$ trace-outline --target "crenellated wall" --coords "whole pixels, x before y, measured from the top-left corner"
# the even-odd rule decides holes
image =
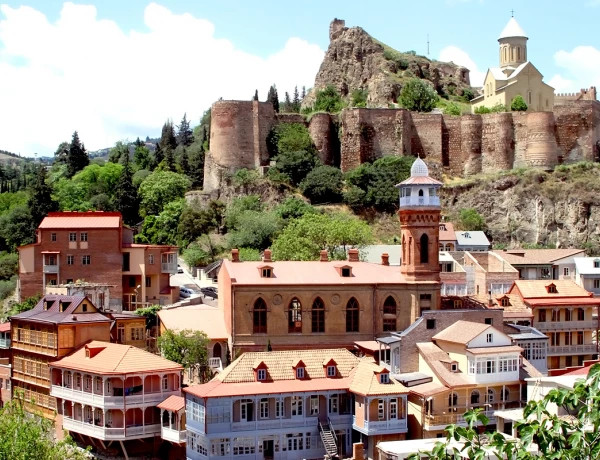
[[[267,166],[270,160],[266,140],[271,129],[276,123],[304,123],[308,128],[322,163],[340,167],[344,172],[387,155],[418,155],[442,166],[447,174],[463,176],[521,167],[535,167],[551,169],[558,164],[600,160],[600,101],[578,100],[555,106],[553,112],[511,112],[455,117],[438,114],[412,113],[404,109],[345,109],[338,117],[323,113],[314,114],[308,123],[300,114],[276,114],[270,104],[256,101],[220,101],[213,104],[211,115],[211,151],[207,153],[205,161],[205,191],[212,191],[220,186],[223,174],[232,173],[241,168],[253,168]]]

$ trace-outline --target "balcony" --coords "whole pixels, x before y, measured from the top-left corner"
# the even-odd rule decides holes
[[[161,262],[161,269],[162,273],[177,274],[177,263],[167,263],[163,262],[162,264]]]
[[[175,391],[167,391],[155,393],[138,394],[125,396],[102,395],[62,386],[58,385],[52,385],[50,394],[55,397],[78,403],[104,408],[123,408],[126,401],[127,407],[134,406],[138,404],[157,404],[172,395],[178,396],[181,394],[179,390]]]
[[[463,415],[467,408],[458,408],[458,412],[454,413],[424,415],[424,428],[436,430],[440,427],[444,428],[448,425],[452,424],[467,425]],[[489,420],[490,425],[496,422],[495,421],[494,410],[486,410],[484,413]]]
[[[223,370],[222,369],[222,363],[221,358],[215,357],[217,358],[212,357],[214,358],[209,358],[209,367],[214,370],[215,369]]]
[[[405,197],[400,197],[400,207],[419,206],[433,206],[440,207],[440,198],[437,196],[426,196],[428,197],[420,196],[409,196]]]
[[[231,423],[231,431],[235,432],[251,430],[269,430],[283,428],[308,427],[316,427],[318,422],[318,417],[296,417],[298,418],[276,419],[272,419],[252,421],[235,422]]]
[[[63,420],[63,429],[75,432],[103,440],[119,440],[134,439],[153,436],[157,434],[161,433],[161,425],[157,424],[142,426],[133,426],[125,428],[109,428],[80,421],[65,417]]]
[[[43,267],[43,273],[48,274],[57,274],[59,270],[59,269],[58,265],[48,265],[44,264]]]
[[[587,321],[568,321],[546,322],[536,322],[535,325],[536,328],[541,331],[549,331],[572,330],[595,330],[598,325],[598,321],[589,320]]]
[[[364,426],[362,427],[356,425],[356,418],[353,416],[353,428],[363,433],[368,435],[385,434],[389,434],[403,432],[407,430],[407,419],[397,419],[377,421],[364,421]]]
[[[566,355],[573,354],[593,354],[597,352],[597,344],[586,344],[584,345],[575,345],[553,346],[548,346],[548,356]]]
[[[10,348],[11,341],[10,338],[0,338],[0,348]]]
[[[174,443],[181,444],[186,442],[186,431],[180,431],[167,427],[163,426],[161,430],[161,436],[163,440],[169,441]]]

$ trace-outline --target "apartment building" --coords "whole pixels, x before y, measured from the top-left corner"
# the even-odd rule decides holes
[[[584,256],[586,252],[582,249],[513,249],[493,251],[500,256],[518,270],[519,274],[519,279],[528,280],[571,280],[574,278],[575,266],[575,258]]]
[[[33,411],[40,411],[44,416],[52,417],[57,409],[56,398],[49,393],[51,386],[49,364],[71,353],[90,340],[110,341],[111,320],[99,312],[90,300],[83,296],[70,296],[48,295],[41,299],[33,309],[11,317],[12,378],[13,394],[18,392],[22,394],[27,408]]]
[[[179,299],[178,288],[170,286],[169,276],[177,272],[177,248],[170,246],[143,245],[133,243],[133,230],[123,225],[121,214],[116,212],[91,211],[87,212],[50,212],[42,221],[37,230],[36,242],[19,248],[19,277],[18,294],[21,299],[45,292],[46,286],[70,285],[81,281],[109,286],[110,296],[95,300],[100,307],[117,311],[128,310],[151,304],[169,304]]]
[[[589,292],[593,293],[596,296],[600,296],[600,258],[596,257],[574,257],[575,267],[574,282]]]
[[[90,438],[99,445],[118,441],[127,459],[127,451],[140,448],[140,440],[152,440],[161,436],[162,412],[158,405],[172,396],[181,396],[182,366],[136,347],[93,340],[70,354],[50,364],[50,396],[58,400],[57,409],[62,419],[62,427],[74,437],[85,442]],[[148,450],[155,448],[151,443],[146,445]]]
[[[295,459],[343,456],[350,454],[352,439],[362,439],[372,459],[374,446],[382,439],[404,439],[407,431],[406,406],[407,388],[389,375],[389,371],[370,361],[360,359],[345,349],[321,349],[315,350],[260,352],[245,353],[209,383],[185,388],[187,437],[187,458],[194,460],[210,458],[280,458]]]

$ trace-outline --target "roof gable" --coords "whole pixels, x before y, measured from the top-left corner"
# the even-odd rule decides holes
[[[460,320],[433,336],[432,339],[467,345],[469,342],[477,337],[492,326],[484,323],[477,323],[461,320]]]

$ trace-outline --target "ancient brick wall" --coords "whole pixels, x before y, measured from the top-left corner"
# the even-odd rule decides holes
[[[487,173],[502,170],[511,169],[514,161],[514,131],[511,113],[496,113],[492,114],[487,114],[482,117],[483,119],[482,153],[483,157],[482,166],[482,172]]]
[[[584,160],[591,161],[594,159],[594,147],[596,143],[600,138],[598,123],[598,112],[600,106],[600,102],[596,101],[579,101],[568,105],[558,106],[554,108],[556,127],[556,137],[558,148],[558,152],[559,162],[571,163]],[[596,115],[596,123],[593,122]]]
[[[527,166],[542,168],[547,170],[551,170],[558,164],[557,149],[555,134],[554,112],[532,112],[527,114],[527,145],[525,157]]]
[[[448,167],[451,172],[458,175],[462,174],[462,166],[464,162],[462,156],[462,128],[461,117],[444,115],[442,119],[442,149],[441,153],[443,166]]]
[[[527,123],[527,113],[521,112],[512,112],[515,142],[514,153],[514,168],[522,168],[527,167],[526,158],[528,130]]]
[[[411,151],[413,155],[417,155],[442,164],[442,115],[438,114],[431,114],[411,113],[413,128],[411,140]]]
[[[318,113],[313,115],[310,121],[308,129],[316,147],[320,161],[325,165],[340,166],[340,142],[330,114],[326,113]]]
[[[482,130],[483,123],[481,115],[465,115],[461,117],[461,153],[455,158],[451,157],[451,163],[458,163],[452,169],[468,175],[480,173],[482,169]]]

